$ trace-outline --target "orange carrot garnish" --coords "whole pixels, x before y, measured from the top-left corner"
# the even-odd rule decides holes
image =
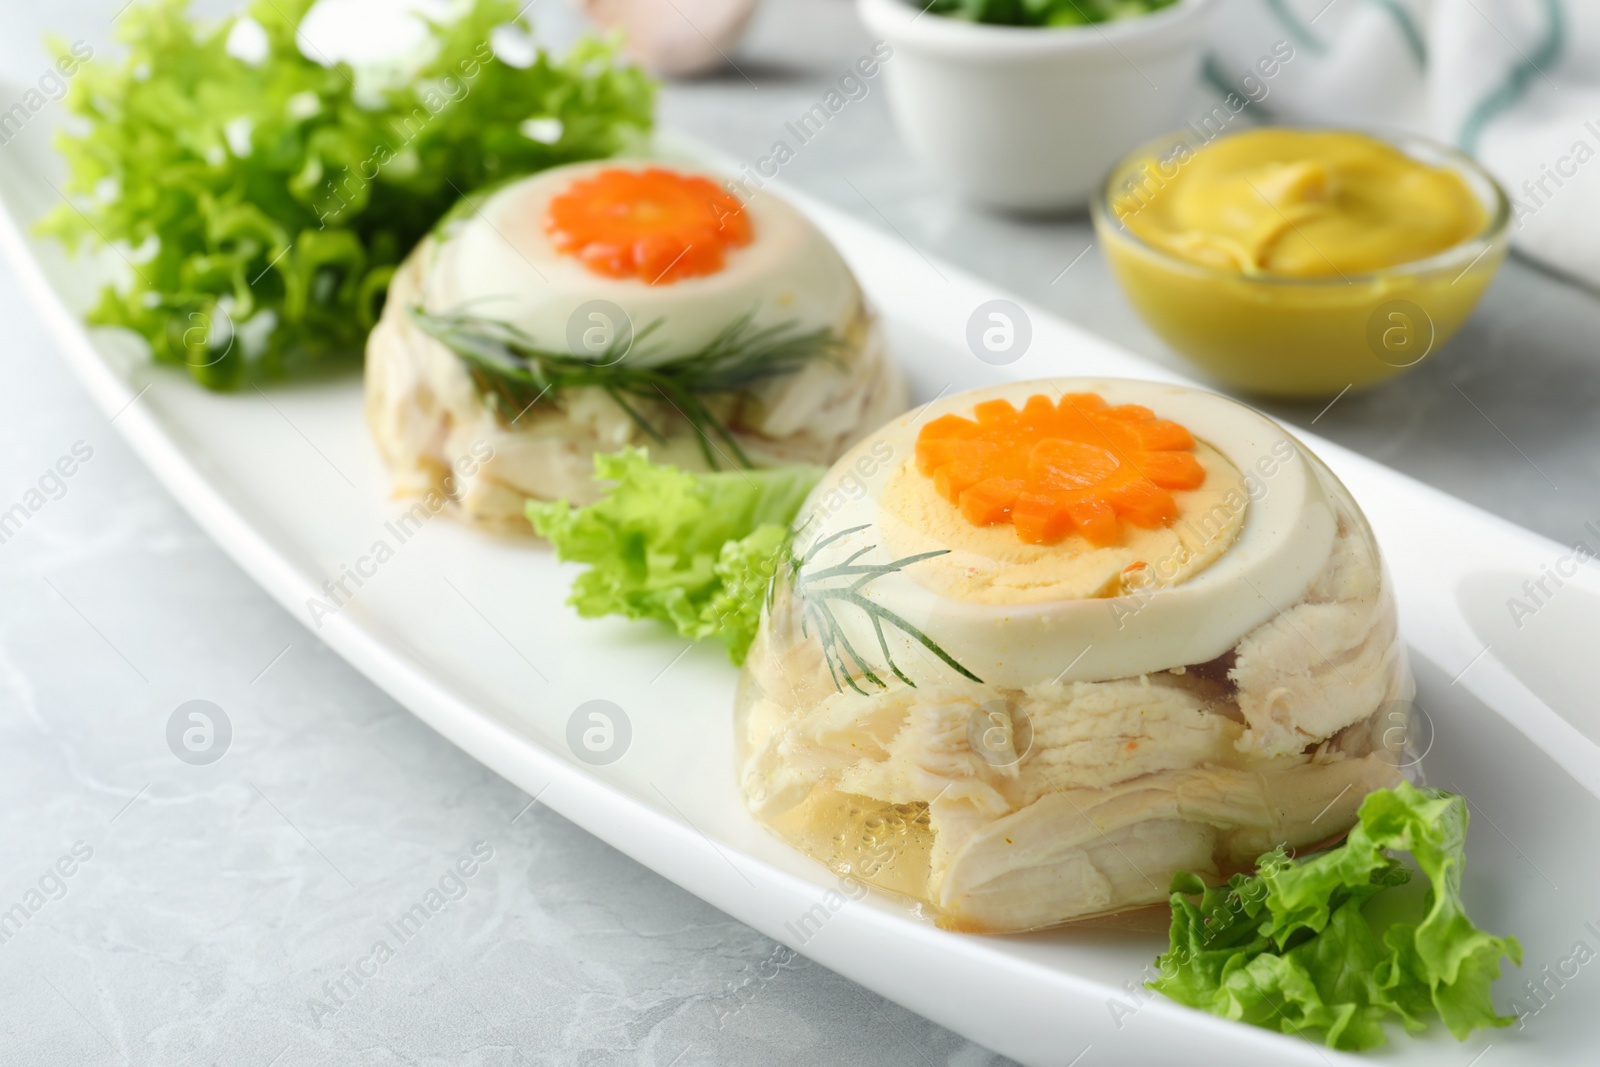
[[[1051,545],[1076,532],[1097,547],[1119,542],[1124,522],[1147,529],[1170,525],[1179,515],[1171,490],[1197,489],[1205,480],[1205,470],[1193,454],[1194,439],[1185,428],[1136,405],[1109,406],[1098,394],[1068,394],[1055,404],[1042,394],[1029,397],[1020,411],[1004,399],[978,403],[972,419],[947,414],[925,425],[918,435],[915,454],[918,471],[932,478],[937,493],[958,506],[961,514],[976,526],[1012,522],[1022,542]]]
[[[669,284],[684,278],[714,274],[724,267],[726,250],[751,243],[751,224],[739,201],[709,179],[654,167],[645,170],[607,169],[574,183],[550,201],[543,226],[556,250],[579,258],[594,273],[615,278],[637,278],[651,285]]]

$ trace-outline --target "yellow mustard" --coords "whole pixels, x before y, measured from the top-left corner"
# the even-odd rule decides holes
[[[1481,232],[1487,221],[1486,211],[1466,183],[1455,172],[1416,160],[1388,144],[1358,133],[1270,128],[1240,133],[1203,147],[1184,160],[1182,152],[1163,163],[1150,162],[1146,185],[1127,191],[1113,206],[1127,228],[1150,244],[1198,264],[1256,274],[1306,278],[1355,275],[1431,257]]]
[[[1486,173],[1460,154],[1415,140],[1393,144],[1357,132],[1266,128],[1226,136],[1198,146],[1180,137],[1148,146],[1118,165],[1094,211],[1094,222],[1108,261],[1130,301],[1158,335],[1216,380],[1245,391],[1289,397],[1329,396],[1380,381],[1417,364],[1437,350],[1462,324],[1505,257],[1509,216],[1506,200]]]

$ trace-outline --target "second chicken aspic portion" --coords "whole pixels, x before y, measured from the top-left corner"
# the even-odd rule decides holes
[[[905,409],[906,387],[852,271],[827,238],[793,205],[758,189],[735,196],[715,174],[646,160],[611,160],[553,168],[467,200],[400,265],[366,353],[366,417],[399,496],[441,496],[467,518],[506,530],[529,532],[523,512],[528,499],[592,503],[606,492],[593,478],[594,454],[647,446],[653,461],[695,470],[829,463],[871,428]]]
[[[1410,681],[1381,564],[1369,530],[1346,490],[1299,444],[1264,417],[1213,395],[1150,383],[1050,381],[984,389],[892,423],[868,442],[895,455],[857,494],[826,478],[800,517],[793,557],[781,575],[742,681],[739,708],[742,789],[754,815],[821,862],[914,900],[941,926],[995,932],[1030,929],[1163,901],[1174,870],[1225,876],[1281,842],[1300,848],[1338,837],[1351,823],[1364,795],[1398,780]]]

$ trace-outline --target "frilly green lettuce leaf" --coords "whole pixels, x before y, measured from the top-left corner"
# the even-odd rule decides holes
[[[56,47],[75,67],[65,105],[74,117],[56,141],[68,165],[67,198],[39,226],[70,246],[112,244],[128,262],[122,282],[106,288],[89,321],[129,329],[148,340],[155,359],[187,366],[193,378],[217,389],[310,367],[358,360],[396,265],[463,194],[509,177],[577,160],[608,156],[637,145],[652,122],[653,85],[639,70],[616,65],[610,45],[587,39],[559,60],[540,50],[526,67],[499,59],[489,42],[494,29],[515,21],[523,5],[515,0],[461,0],[453,18],[431,24],[433,40],[401,77],[360,89],[363,72],[320,62],[314,44],[298,45],[297,29],[314,0],[252,0],[239,15],[217,21],[191,19],[186,0],[137,0],[116,20],[123,54],[76,64],[83,54]],[[230,54],[229,38],[241,24],[265,37],[266,55],[260,62]]]
[[[1187,871],[1173,878],[1169,950],[1158,959],[1159,976],[1150,987],[1185,1005],[1283,1032],[1320,1037],[1329,1047],[1356,1050],[1377,1047],[1386,1041],[1383,1022],[1391,1016],[1411,1031],[1421,1030],[1435,1011],[1459,1040],[1476,1028],[1508,1026],[1515,1018],[1495,1013],[1490,994],[1503,956],[1520,965],[1519,942],[1480,931],[1467,917],[1460,898],[1468,811],[1461,796],[1402,784],[1367,796],[1344,845],[1296,861],[1280,849],[1260,857],[1255,875],[1235,875],[1226,886],[1209,887]],[[1418,922],[1395,921],[1378,930],[1362,909],[1373,896],[1408,881],[1411,873],[1385,850],[1409,851],[1429,885]]]
[[[616,455],[595,455],[595,477],[616,483],[604,499],[577,509],[564,501],[527,503],[527,516],[537,532],[552,541],[559,559],[591,565],[575,580],[569,602],[584,618],[611,615],[664,621],[690,639],[721,638],[734,664],[742,663],[755,634],[767,586],[788,538],[789,527],[807,494],[824,473],[820,467],[800,466],[694,474],[669,465],[653,465],[644,450],[630,449]]]

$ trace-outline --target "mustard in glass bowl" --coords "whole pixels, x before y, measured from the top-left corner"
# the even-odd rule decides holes
[[[1511,214],[1508,199],[1485,170],[1455,150],[1409,135],[1382,137],[1350,130],[1265,128],[1207,139],[1191,129],[1146,144],[1119,163],[1092,204],[1093,223],[1113,271],[1133,305],[1158,335],[1212,378],[1238,390],[1293,399],[1328,396],[1388,379],[1434,355],[1464,322],[1506,255]]]

